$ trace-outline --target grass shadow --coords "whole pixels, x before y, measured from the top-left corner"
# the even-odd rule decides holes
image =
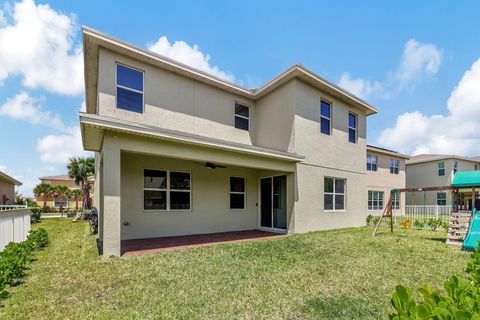
[[[302,313],[309,318],[314,319],[358,319],[363,318],[368,319],[377,319],[384,318],[385,314],[376,308],[377,307],[367,299],[341,294],[343,295],[321,298],[317,297],[313,298],[309,298],[305,300],[301,310]]]

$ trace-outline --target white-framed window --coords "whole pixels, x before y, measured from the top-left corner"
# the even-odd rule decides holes
[[[250,110],[249,106],[247,106],[238,102],[235,102],[235,128],[241,129],[242,130],[249,131],[250,127]]]
[[[373,155],[367,154],[367,171],[377,171],[377,167],[378,157],[375,155]]]
[[[166,211],[189,210],[191,209],[191,175],[187,172],[183,172],[162,170],[150,169],[144,169],[143,172],[144,187],[143,185],[144,199],[144,210],[162,210]]]
[[[331,133],[331,119],[332,107],[331,103],[326,101],[322,99],[320,103],[320,127],[321,133],[328,135],[332,134]]]
[[[446,193],[444,192],[438,192],[437,195],[437,205],[444,206],[446,205]]]
[[[245,178],[241,177],[230,177],[230,209],[242,210],[246,209],[246,182]]]
[[[144,101],[144,72],[121,64],[116,63],[116,108],[139,113],[143,113]]]
[[[438,162],[438,176],[445,176],[445,164],[442,160],[442,162]]]
[[[458,170],[458,161],[454,161],[453,173],[455,174]]]
[[[384,192],[378,191],[368,191],[368,210],[381,210],[383,209],[384,201]]]
[[[348,126],[349,136],[348,138],[350,143],[356,143],[357,141],[357,115],[354,115],[356,114],[350,112],[348,115]]]
[[[392,195],[392,209],[395,210],[399,210],[400,208],[400,197],[398,192],[397,192]]]
[[[390,173],[393,174],[399,174],[399,160],[395,159],[390,159]]]
[[[324,180],[324,210],[326,211],[345,210],[345,197],[346,181],[345,179],[325,177]]]

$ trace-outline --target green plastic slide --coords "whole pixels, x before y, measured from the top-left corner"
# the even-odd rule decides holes
[[[473,208],[472,218],[468,232],[466,237],[463,243],[463,249],[472,251],[474,247],[478,247],[478,242],[480,239],[480,212],[479,212],[474,209]]]

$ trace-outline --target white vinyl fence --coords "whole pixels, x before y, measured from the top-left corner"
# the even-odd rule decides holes
[[[401,210],[394,210],[393,215],[394,225],[398,226],[403,222],[401,221],[409,220],[412,228],[430,229],[432,225],[428,224],[434,220],[439,221],[444,225],[448,225],[450,218],[451,206],[427,205],[407,205]],[[384,210],[376,210],[374,211],[369,211],[369,214],[376,216],[381,216],[383,211]]]
[[[26,208],[21,208],[19,209],[13,209],[9,210],[3,209],[0,210],[0,251],[2,251],[9,242],[20,242],[25,241],[30,231],[31,224],[30,223],[30,210]]]

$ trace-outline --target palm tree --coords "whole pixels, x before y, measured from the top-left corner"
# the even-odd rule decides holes
[[[41,198],[43,201],[43,211],[46,212],[46,203],[48,198],[52,193],[52,188],[50,184],[42,183],[41,183],[36,186],[35,187],[33,191],[35,195],[37,198]]]
[[[83,209],[90,209],[90,186],[88,182],[88,177],[95,174],[95,162],[93,157],[73,157],[69,159],[70,162],[67,166],[69,172],[68,173],[71,178],[74,179],[75,183],[80,185],[83,192]]]
[[[53,188],[54,194],[56,196],[61,199],[60,206],[60,212],[64,213],[63,212],[63,204],[66,203],[66,199],[68,199],[68,196],[70,191],[68,187],[64,185],[58,185]]]
[[[79,189],[72,189],[70,193],[71,198],[75,201],[76,205],[76,211],[78,211],[78,201],[82,199],[83,193],[83,191]]]

